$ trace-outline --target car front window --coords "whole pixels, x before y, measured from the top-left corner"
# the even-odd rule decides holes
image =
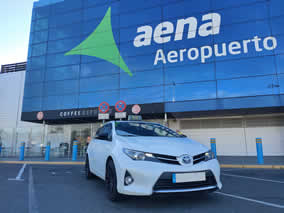
[[[129,122],[116,122],[115,125],[116,134],[122,136],[142,136],[161,137],[185,137],[181,135],[170,129],[159,124],[149,123]]]

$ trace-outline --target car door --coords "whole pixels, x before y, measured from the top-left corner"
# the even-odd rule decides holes
[[[105,175],[105,173],[106,161],[111,152],[112,146],[112,124],[110,123],[108,124],[107,124],[99,131],[97,136],[96,136],[94,152],[94,171],[95,169],[97,175],[104,179]]]
[[[98,167],[95,165],[97,156],[96,158],[95,150],[99,149],[100,143],[97,143],[97,141],[99,137],[99,136],[103,130],[103,128],[99,128],[96,133],[95,139],[91,141],[89,145],[88,146],[88,156],[90,165],[90,169],[94,174],[98,175],[97,172],[98,172],[96,168]]]

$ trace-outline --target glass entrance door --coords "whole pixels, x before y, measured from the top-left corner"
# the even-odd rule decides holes
[[[71,128],[71,138],[70,136],[71,141],[70,142],[71,146],[71,150],[73,150],[73,145],[76,140],[78,144],[78,158],[84,158],[85,156],[87,145],[88,141],[91,136],[91,124],[81,124],[79,125],[72,125]],[[71,152],[72,154],[72,151]]]

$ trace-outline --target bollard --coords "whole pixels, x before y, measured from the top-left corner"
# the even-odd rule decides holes
[[[45,161],[49,161],[50,159],[50,152],[51,144],[49,141],[46,146],[45,155]]]
[[[216,138],[211,138],[210,141],[211,146],[211,150],[214,154],[215,157],[217,157],[216,144]]]
[[[2,142],[0,142],[0,155],[1,157],[2,146]]]
[[[256,138],[256,144],[257,154],[257,158],[258,164],[264,164],[263,154],[262,139],[263,138]]]
[[[20,149],[20,156],[19,160],[22,161],[24,160],[25,148],[25,142],[21,142]]]
[[[78,144],[77,140],[76,142],[75,140],[73,143],[73,150],[72,157],[72,161],[76,161],[77,159]]]

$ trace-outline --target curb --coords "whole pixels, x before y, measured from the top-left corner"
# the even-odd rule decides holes
[[[246,168],[261,169],[284,169],[284,165],[244,165],[228,164],[221,164],[221,168]]]
[[[83,165],[86,163],[84,162],[54,162],[36,161],[0,161],[0,164],[21,164],[40,165]],[[243,168],[262,169],[284,169],[284,165],[254,165],[228,164],[221,164],[221,168]]]

